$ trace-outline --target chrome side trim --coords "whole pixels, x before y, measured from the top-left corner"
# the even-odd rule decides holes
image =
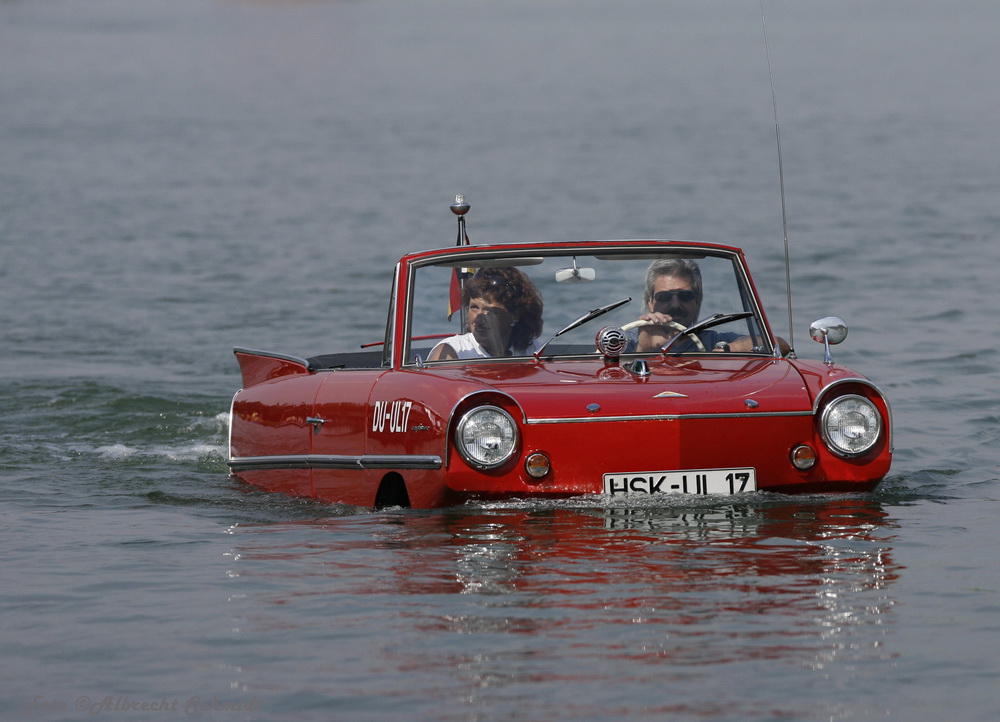
[[[805,411],[789,411],[791,412],[733,413],[674,414],[636,415],[624,416],[586,417],[550,418],[527,419],[525,423],[531,425],[574,423],[645,421],[671,421],[695,419],[784,417],[811,417],[813,412]]]
[[[378,469],[439,469],[444,465],[440,456],[395,455],[368,455],[358,456],[309,454],[307,455],[283,455],[230,458],[227,463],[232,471],[272,470],[285,469],[351,469],[355,470]]]

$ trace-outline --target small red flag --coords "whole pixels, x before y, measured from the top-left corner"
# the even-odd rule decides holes
[[[471,270],[454,268],[452,274],[449,291],[449,298],[447,319],[450,321],[454,313],[460,309],[461,305],[462,282],[460,273],[465,274]],[[467,234],[464,234],[464,245],[471,245]]]
[[[461,303],[461,283],[459,277],[459,268],[454,268],[450,284],[449,294],[448,313],[447,317],[449,321],[454,313],[459,310]]]

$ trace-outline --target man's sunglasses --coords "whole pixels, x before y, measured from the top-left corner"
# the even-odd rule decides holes
[[[653,298],[656,303],[661,304],[669,304],[673,299],[675,295],[681,303],[692,303],[696,298],[696,294],[693,290],[686,290],[668,291],[662,291],[654,294]]]

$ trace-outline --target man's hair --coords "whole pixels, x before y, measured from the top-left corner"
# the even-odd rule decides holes
[[[670,258],[672,259],[659,259],[651,263],[647,270],[645,281],[644,300],[644,310],[649,308],[653,298],[653,289],[657,278],[664,275],[681,277],[687,279],[691,284],[696,296],[696,301],[700,305],[702,301],[703,289],[700,269],[696,262],[689,259]]]

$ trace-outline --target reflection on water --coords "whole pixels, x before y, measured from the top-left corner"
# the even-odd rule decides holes
[[[253,626],[273,627],[282,615],[304,623],[303,608],[287,616],[282,608],[325,599],[322,624],[335,640],[346,628],[380,629],[387,636],[367,649],[363,663],[373,669],[392,668],[415,688],[424,670],[451,668],[458,689],[537,684],[555,668],[577,682],[633,684],[651,676],[685,677],[704,665],[733,667],[736,675],[752,674],[760,661],[812,669],[851,668],[854,664],[892,659],[893,602],[891,587],[901,568],[892,562],[893,525],[879,504],[865,497],[790,503],[739,504],[709,507],[567,508],[464,507],[439,513],[398,512],[382,515],[381,524],[351,516],[297,524],[235,527],[233,575],[252,578],[249,595],[236,604]],[[283,580],[278,592],[267,591],[275,578]]]

